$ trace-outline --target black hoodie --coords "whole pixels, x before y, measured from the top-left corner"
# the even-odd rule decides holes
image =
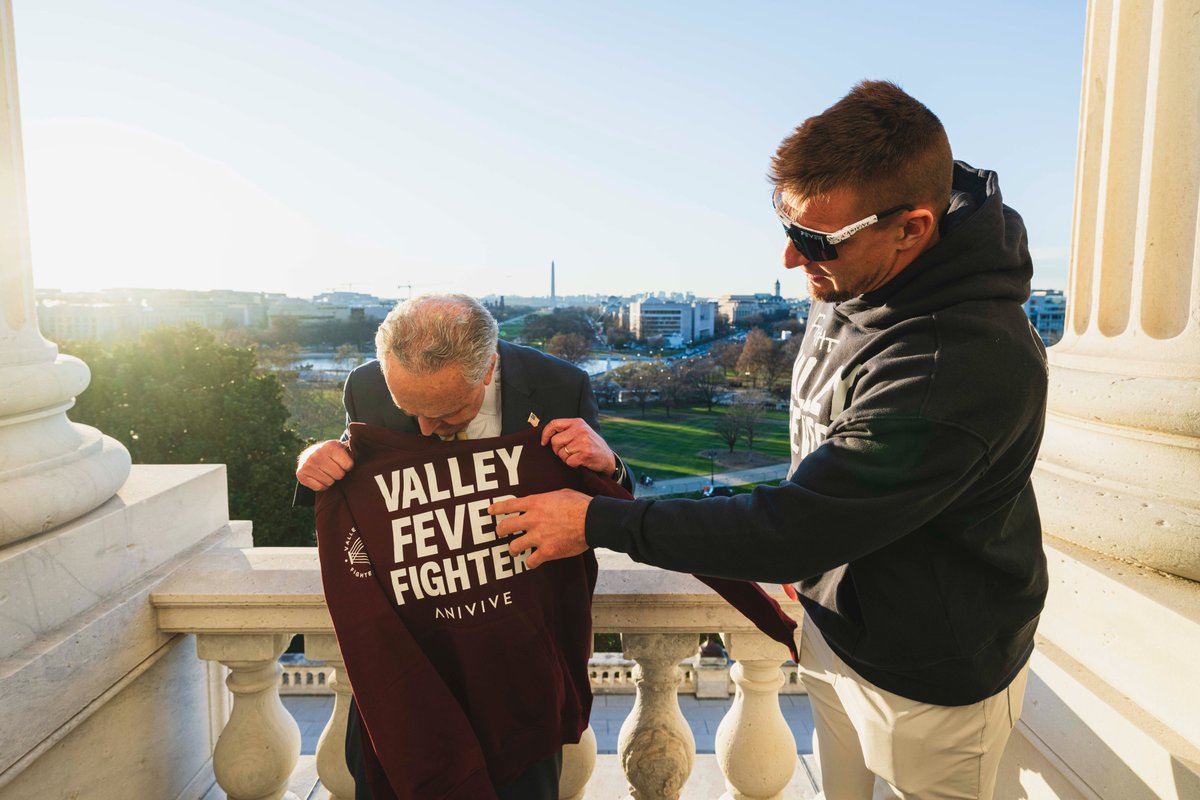
[[[635,560],[671,569],[726,577],[792,583],[811,618],[835,652],[855,671],[880,688],[919,701],[943,705],[972,704],[1004,688],[1028,658],[1048,585],[1040,524],[1030,476],[1043,431],[1047,378],[1044,347],[1020,306],[1028,296],[1032,270],[1023,223],[1017,213],[1003,205],[995,173],[955,165],[952,205],[941,224],[941,239],[883,288],[840,304],[814,303],[792,377],[792,475],[777,487],[759,487],[750,495],[694,501],[621,501],[597,497],[589,506],[586,526],[588,543],[629,553]]]

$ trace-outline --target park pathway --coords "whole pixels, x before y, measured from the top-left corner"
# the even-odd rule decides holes
[[[695,476],[658,480],[651,486],[635,485],[635,498],[650,498],[658,496],[688,492],[699,492],[706,486],[712,484],[733,486],[743,484],[782,480],[787,477],[789,462],[741,470],[717,473],[710,478]]]

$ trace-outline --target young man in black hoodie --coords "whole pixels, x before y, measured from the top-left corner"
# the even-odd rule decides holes
[[[868,81],[820,115],[808,119],[780,145],[772,164],[773,206],[787,233],[783,264],[804,271],[814,303],[792,377],[791,476],[777,487],[759,487],[750,495],[694,501],[623,501],[558,492],[497,503],[491,513],[524,513],[499,524],[501,535],[526,531],[509,545],[514,553],[534,548],[528,567],[597,546],[623,551],[639,561],[678,571],[784,583],[806,608],[800,667],[813,704],[817,750],[826,799],[991,797],[1001,753],[1020,711],[1034,632],[1048,586],[1039,519],[1030,476],[1043,431],[1047,379],[1044,349],[1022,310],[1033,274],[1024,227],[1017,213],[1003,205],[995,174],[953,161],[945,131],[933,113],[892,83]]]

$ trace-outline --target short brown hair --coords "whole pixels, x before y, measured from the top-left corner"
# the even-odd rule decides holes
[[[821,197],[836,189],[850,189],[866,204],[861,210],[864,215],[899,205],[930,205],[939,216],[949,205],[953,167],[949,140],[938,117],[894,83],[883,81],[862,81],[838,102],[820,114],[807,119],[779,145],[767,177],[784,192],[799,197]]]

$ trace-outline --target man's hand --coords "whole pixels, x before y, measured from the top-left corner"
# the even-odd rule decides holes
[[[299,455],[296,476],[299,483],[315,491],[322,491],[328,489],[338,480],[342,479],[353,466],[354,462],[345,443],[338,440],[329,440],[312,445]]]
[[[584,528],[587,509],[592,497],[573,490],[563,489],[552,492],[505,500],[492,504],[487,511],[493,516],[506,515],[498,520],[496,530],[498,536],[510,536],[517,533],[525,533],[510,542],[509,552],[514,555],[530,548],[537,548],[525,559],[526,566],[532,569],[547,561],[571,557],[583,553],[588,549]]]
[[[541,440],[543,445],[549,444],[554,452],[563,462],[572,467],[583,467],[606,476],[612,475],[616,468],[616,458],[613,452],[601,437],[581,418],[551,420],[543,429]]]

